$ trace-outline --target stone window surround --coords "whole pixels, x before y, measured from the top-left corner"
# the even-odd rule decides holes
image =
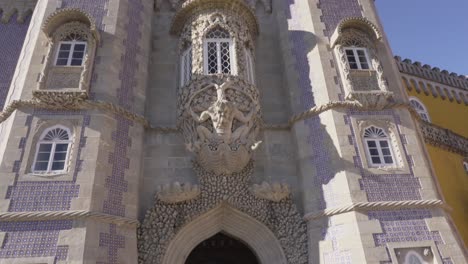
[[[432,263],[429,264],[441,264],[443,263],[434,241],[420,241],[416,242],[408,242],[392,243],[388,243],[387,246],[388,251],[390,255],[391,261],[392,263],[399,264],[404,264],[398,261],[399,258],[397,254],[398,250],[401,250],[410,251],[413,249],[419,250],[422,249],[429,249],[433,257]]]
[[[36,92],[48,91],[59,92],[68,91],[73,92],[88,93],[91,78],[91,74],[96,52],[97,46],[100,39],[100,35],[96,27],[93,17],[79,9],[75,8],[58,9],[47,18],[42,26],[42,30],[47,38],[47,53],[44,60],[43,67],[39,80]],[[77,66],[72,67],[66,66],[55,66],[55,61],[61,41],[66,39],[71,34],[81,35],[87,43],[86,50],[81,67]]]
[[[73,175],[76,168],[76,162],[78,151],[80,137],[82,126],[83,119],[82,116],[53,115],[54,116],[46,115],[35,115],[31,123],[32,132],[29,138],[27,139],[24,151],[24,160],[22,163],[18,180],[21,181],[48,181],[52,180],[61,181],[70,181],[73,179]],[[55,126],[61,126],[67,128],[71,134],[71,144],[69,147],[69,153],[66,166],[67,170],[63,173],[43,174],[45,173],[35,174],[32,170],[36,154],[36,147],[43,133],[47,130]]]
[[[191,21],[185,24],[179,38],[179,52],[180,56],[190,45],[192,48],[192,75],[206,75],[205,67],[206,57],[205,36],[213,29],[217,27],[224,29],[230,34],[230,39],[232,42],[231,55],[232,68],[231,75],[235,75],[247,81],[247,70],[245,66],[245,55],[244,48],[249,49],[254,57],[254,49],[252,40],[253,36],[250,30],[244,26],[244,18],[234,13],[230,13],[223,9],[215,9],[213,10],[203,11],[192,16]],[[182,71],[182,66],[178,68]]]
[[[413,108],[421,117],[421,119],[427,122],[431,122],[430,116],[426,107],[423,103],[422,101],[415,97],[411,96],[409,98],[410,103],[413,101],[419,105],[422,109],[418,109],[414,107]],[[428,118],[424,118],[422,114],[423,114]]]
[[[392,174],[409,174],[410,172],[409,166],[397,127],[392,116],[352,116],[351,121],[353,126],[356,130],[356,142],[362,162],[363,168],[367,171],[369,175]],[[376,166],[372,165],[368,157],[366,146],[364,144],[364,130],[371,126],[381,128],[388,136],[389,142],[391,146],[394,163],[393,165],[388,165]]]
[[[46,128],[43,132],[36,144],[36,149],[33,162],[31,168],[32,173],[35,175],[56,175],[65,173],[68,171],[68,167],[71,149],[71,145],[73,141],[73,135],[68,127],[60,125],[57,125]],[[65,159],[65,164],[62,170],[55,171],[49,168],[55,161],[54,155],[56,154],[56,150],[54,146],[50,151],[50,156],[47,165],[48,169],[45,171],[36,171],[35,168],[37,160],[39,153],[39,149],[41,144],[49,144],[53,145],[60,144],[67,144],[67,149]],[[48,141],[44,140],[48,133],[56,129],[60,129],[66,132],[68,136],[68,140],[58,140],[59,142],[57,144],[56,140]]]
[[[392,166],[395,162],[395,156],[393,152],[394,152],[392,144],[391,144],[389,136],[384,132],[382,128],[374,126],[370,126],[366,128],[365,127],[364,131],[372,127],[374,127],[378,129],[381,129],[385,135],[383,136],[385,137],[368,137],[370,138],[364,137],[363,139],[365,144],[364,145],[366,151],[365,151],[367,156],[367,160],[370,161],[370,166],[372,167],[387,166]],[[377,164],[372,161],[369,146],[366,144],[369,142],[375,142],[376,146],[376,150],[377,150],[379,154],[378,155],[379,159],[383,162],[381,164]],[[384,157],[387,156],[383,154],[382,149],[383,147],[376,141],[384,141],[388,144],[390,152],[390,156],[392,159],[392,163],[386,163]]]
[[[388,84],[384,77],[383,70],[379,57],[378,50],[378,46],[382,37],[381,33],[373,23],[364,18],[358,17],[350,17],[341,21],[331,38],[331,47],[337,59],[338,68],[342,77],[343,84],[345,88],[346,98],[350,98],[352,93],[359,93],[371,91],[376,92],[388,92]],[[348,62],[346,50],[350,47],[362,48],[366,50],[366,54],[369,65],[369,69],[364,70],[356,69],[351,69]],[[358,82],[359,86],[355,87],[354,82]],[[366,79],[366,86],[361,82]]]

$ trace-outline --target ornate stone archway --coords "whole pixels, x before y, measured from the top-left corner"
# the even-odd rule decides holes
[[[260,186],[252,186],[250,180],[253,170],[253,165],[251,161],[243,171],[227,175],[219,175],[205,170],[194,162],[194,167],[199,179],[199,186],[178,183],[162,188],[157,195],[153,208],[149,209],[140,228],[138,238],[139,264],[161,263],[168,264],[183,264],[190,253],[199,243],[217,233],[222,231],[245,242],[257,255],[261,264],[306,264],[308,261],[306,224],[283,186],[276,184],[270,185],[265,183]]]
[[[279,242],[273,233],[265,226],[251,217],[233,208],[227,204],[221,204],[216,208],[205,214],[199,217],[183,228],[179,232],[170,243],[167,249],[162,262],[164,264],[183,264],[188,256],[197,245],[201,242],[220,232],[224,232],[242,241],[248,245],[257,256],[261,264],[286,264],[287,261],[282,248]]]

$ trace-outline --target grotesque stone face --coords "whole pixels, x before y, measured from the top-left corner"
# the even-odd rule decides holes
[[[191,83],[181,95],[180,124],[185,136],[188,149],[196,154],[197,161],[207,170],[219,174],[230,174],[241,171],[247,164],[251,158],[251,152],[258,146],[257,136],[259,128],[259,110],[258,93],[253,86],[235,77],[219,76],[205,76]]]

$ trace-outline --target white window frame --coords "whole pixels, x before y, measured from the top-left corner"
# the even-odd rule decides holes
[[[346,58],[348,65],[351,70],[362,70],[366,71],[368,70],[372,70],[372,65],[370,61],[367,48],[357,47],[345,47],[345,52]],[[357,65],[358,69],[352,69],[349,61],[347,52],[348,50],[352,51]],[[368,67],[368,69],[363,69],[361,63],[361,62],[359,59],[358,51],[362,51],[364,52]]]
[[[205,38],[204,43],[204,71],[206,75],[212,74],[208,72],[208,43],[212,43],[212,42],[216,43],[217,59],[217,72],[213,74],[225,74],[222,72],[221,57],[221,43],[229,43],[230,67],[231,65],[230,74],[231,75],[236,75],[237,73],[237,69],[235,66],[234,54],[235,47],[234,43],[231,38]]]
[[[251,84],[255,84],[255,76],[254,63],[252,53],[248,48],[245,48],[244,53],[245,51],[246,67],[246,77],[247,81],[251,83]]]
[[[468,174],[468,161],[463,161],[463,167],[466,173]]]
[[[189,83],[191,79],[192,75],[192,66],[193,60],[192,47],[190,46],[182,53],[181,57],[180,66],[181,64],[180,71],[180,87],[182,87]],[[190,63],[189,67],[191,68],[187,69],[185,68],[186,64],[185,62],[186,62],[188,56],[190,56]],[[189,76],[186,80],[186,71],[188,70],[190,71]]]
[[[69,129],[63,126],[57,125],[59,126],[54,126],[47,129],[43,132],[36,145],[36,150],[31,170],[35,174],[59,174],[67,172],[68,168],[68,163],[72,147],[72,135]],[[35,170],[37,160],[41,144],[50,144],[52,145],[50,153],[49,160],[47,166],[47,170],[43,171]],[[64,162],[64,168],[60,170],[52,170],[52,167],[54,160],[56,145],[58,144],[68,144],[67,151]],[[62,129],[68,133],[68,140],[44,140],[44,138],[48,133],[55,129]]]
[[[394,166],[398,165],[397,164],[394,153],[392,145],[388,135],[383,128],[378,127],[374,125],[374,128],[382,130],[382,131],[385,135],[385,137],[374,137],[370,138],[366,137],[363,138],[364,146],[367,158],[372,167]],[[378,156],[381,161],[381,163],[374,163],[372,159],[372,156],[369,149],[368,142],[373,142],[375,143],[378,154]],[[384,155],[382,150],[382,146],[380,145],[380,141],[386,141],[390,152],[390,155],[392,159],[392,163],[386,163],[384,157],[389,155]],[[372,126],[368,127],[363,131],[365,131],[370,128]]]
[[[61,67],[82,67],[84,63],[87,51],[88,45],[89,44],[85,41],[80,41],[75,40],[71,41],[60,41],[58,45],[55,57],[54,66]],[[71,65],[73,55],[75,48],[76,44],[85,45],[81,65]],[[69,54],[66,65],[59,65],[57,64],[59,57],[60,49],[62,45],[63,44],[69,44],[71,45]]]
[[[423,120],[427,122],[431,122],[430,116],[425,106],[418,98],[414,97],[409,97],[410,104],[412,108],[416,111],[421,118]],[[412,102],[416,103],[416,104],[422,108],[423,109],[419,109],[411,104]]]

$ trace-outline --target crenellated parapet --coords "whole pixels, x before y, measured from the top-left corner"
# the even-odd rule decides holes
[[[395,56],[396,62],[401,73],[417,76],[429,80],[443,84],[449,86],[463,89],[468,90],[468,77],[464,75],[460,75],[456,73],[450,73],[446,70],[441,70],[440,68],[431,66],[417,61],[413,62],[409,59],[403,59],[399,56]]]
[[[0,0],[0,21],[3,23],[8,23],[13,16],[17,13],[17,20],[19,23],[23,23],[28,15],[30,15],[33,11],[38,0]]]

